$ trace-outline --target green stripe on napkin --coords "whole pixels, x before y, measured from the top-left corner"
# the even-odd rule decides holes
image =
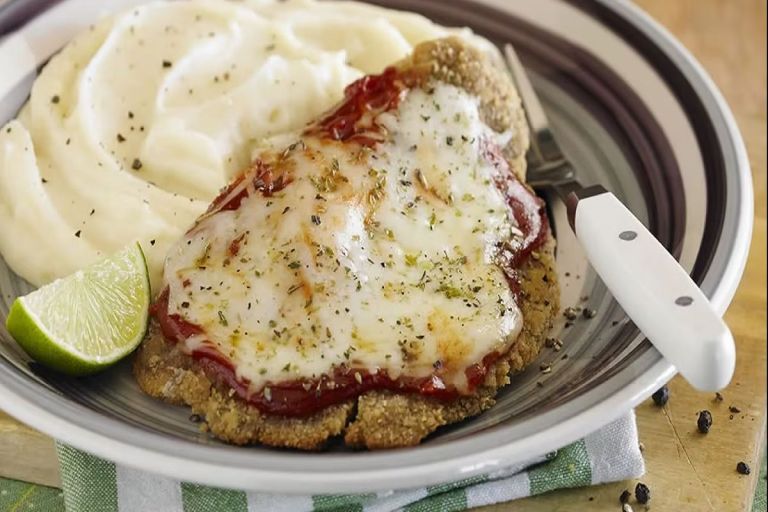
[[[247,512],[247,503],[245,493],[241,491],[228,490],[208,487],[195,484],[182,483],[181,487],[184,512],[203,512],[218,511]]]
[[[560,450],[555,458],[548,462],[535,467],[528,472],[530,483],[531,495],[538,495],[561,487],[581,487],[590,485],[592,481],[591,465],[589,455],[584,441],[580,440]]]
[[[57,443],[57,450],[60,464],[62,483],[67,511],[110,512],[118,510],[118,505],[116,475],[116,469],[114,464],[66,445]],[[89,483],[97,483],[92,485],[86,485]]]

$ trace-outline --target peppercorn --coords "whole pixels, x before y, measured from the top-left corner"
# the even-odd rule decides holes
[[[669,388],[665,385],[658,390],[654,394],[653,392],[652,398],[655,404],[660,407],[664,406],[668,402],[669,398]]]
[[[646,504],[650,501],[651,497],[650,489],[646,485],[642,483],[638,483],[635,488],[635,495],[638,503],[642,504]]]
[[[699,413],[697,421],[697,426],[700,433],[707,434],[712,426],[713,419],[711,414],[708,410],[704,410]]]
[[[742,461],[737,463],[736,469],[738,473],[744,475],[749,475],[751,472],[751,468],[744,462]]]
[[[572,307],[567,307],[563,312],[563,316],[568,320],[572,321],[576,319],[578,315],[576,309]]]
[[[621,494],[619,498],[620,503],[625,504],[623,503],[628,503],[632,495],[632,494],[629,490],[625,489]]]

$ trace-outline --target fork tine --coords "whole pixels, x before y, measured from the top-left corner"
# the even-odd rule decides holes
[[[545,166],[558,165],[564,163],[565,159],[550,129],[549,123],[543,108],[522,64],[512,45],[508,44],[504,46],[505,58],[509,72],[518,90],[531,133],[531,146],[532,152],[529,153],[529,162],[531,167],[538,168]]]
[[[549,124],[543,109],[518,56],[511,44],[505,44],[504,51],[509,70],[516,85],[521,99],[522,105],[527,115],[531,130],[535,133],[549,129]]]

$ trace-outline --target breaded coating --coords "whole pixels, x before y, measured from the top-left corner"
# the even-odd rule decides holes
[[[134,374],[141,388],[149,395],[176,404],[185,404],[206,420],[205,425],[215,437],[234,444],[260,443],[272,446],[312,450],[321,449],[331,438],[342,435],[346,445],[374,449],[413,446],[440,427],[480,413],[493,405],[496,392],[509,382],[509,373],[519,371],[536,358],[559,307],[559,294],[554,256],[555,243],[550,234],[548,241],[519,269],[520,285],[520,308],[524,323],[520,335],[506,356],[495,363],[475,395],[446,402],[416,394],[399,394],[387,391],[368,392],[353,400],[331,406],[316,414],[301,419],[264,414],[243,400],[225,383],[173,344],[165,341],[157,326],[151,326],[149,335],[137,352],[134,361]],[[505,71],[496,68],[480,53],[457,38],[447,38],[421,44],[415,48],[412,55],[396,65],[401,71],[414,74],[424,89],[437,82],[444,82],[463,88],[480,99],[480,114],[486,124],[497,132],[511,131],[514,137],[503,152],[513,171],[523,182],[525,178],[525,153],[529,143],[527,126],[518,95]]]
[[[208,429],[216,437],[234,444],[246,444],[258,442],[272,446],[314,450],[321,449],[327,440],[342,433],[354,410],[354,400],[331,406],[312,416],[305,418],[288,418],[262,414],[259,410],[243,401],[225,384],[216,382],[215,376],[209,374],[191,357],[182,353],[178,346],[167,342],[157,326],[153,324],[147,337],[136,354],[133,367],[135,376],[142,390],[149,395],[174,404],[185,404],[191,407],[192,411],[204,418]]]

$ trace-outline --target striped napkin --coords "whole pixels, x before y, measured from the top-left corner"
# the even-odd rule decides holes
[[[644,463],[640,453],[634,413],[631,413],[576,442],[544,456],[491,473],[455,482],[419,489],[348,495],[335,494],[307,496],[281,495],[223,489],[182,482],[109,462],[63,444],[58,445],[65,503],[67,512],[204,512],[215,511],[238,512],[340,512],[344,511],[379,512],[401,511],[416,512],[459,511],[474,507],[509,501],[561,488],[578,487],[635,478],[644,474]]]

